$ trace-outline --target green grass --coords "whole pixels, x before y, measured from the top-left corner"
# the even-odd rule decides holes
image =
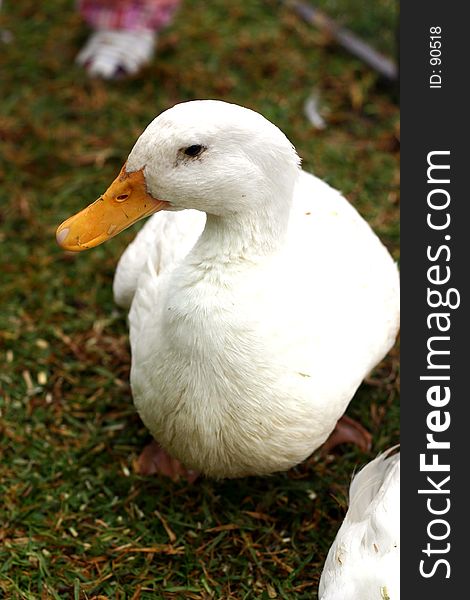
[[[0,428],[0,597],[24,599],[121,599],[192,598],[196,599],[315,598],[321,566],[346,509],[348,486],[353,470],[398,440],[398,355],[394,351],[362,386],[347,411],[373,432],[373,449],[367,455],[347,446],[306,466],[267,478],[217,482],[203,480],[193,485],[137,476],[132,464],[149,437],[133,408],[128,382],[130,360],[125,315],[113,306],[111,283],[117,259],[136,229],[84,255],[65,255],[54,242],[55,228],[62,220],[99,195],[113,179],[139,133],[156,114],[180,100],[217,97],[254,108],[278,124],[294,142],[306,167],[345,193],[398,258],[398,111],[389,90],[363,65],[276,2],[186,1],[173,26],[162,34],[157,59],[137,78],[112,84],[89,80],[73,60],[87,33],[70,0],[5,2],[0,25],[15,34],[14,43],[1,46],[0,187]],[[396,8],[392,1],[323,0],[317,4],[383,51],[393,55]],[[311,129],[303,114],[303,102],[313,88],[319,89],[329,125],[321,132]]]

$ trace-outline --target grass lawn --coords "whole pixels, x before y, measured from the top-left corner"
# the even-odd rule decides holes
[[[276,123],[296,145],[304,166],[344,192],[398,258],[399,114],[392,95],[374,73],[276,1],[186,0],[174,24],[161,35],[158,55],[152,64],[135,79],[110,84],[91,80],[73,61],[88,32],[69,0],[4,2],[0,24],[14,35],[13,43],[0,45],[0,303],[0,597],[8,599],[249,599],[254,598],[315,599],[322,563],[346,510],[348,485],[353,471],[399,439],[398,351],[394,350],[359,389],[347,412],[371,430],[374,445],[369,455],[347,445],[308,466],[270,477],[218,482],[202,480],[193,485],[137,476],[133,464],[149,436],[135,412],[128,383],[130,359],[125,315],[113,305],[111,283],[117,260],[137,229],[126,231],[112,241],[80,256],[63,253],[55,244],[54,229],[65,218],[98,196],[115,176],[138,135],[155,115],[178,101],[196,98],[219,98],[252,107]],[[383,52],[393,55],[397,9],[393,0],[320,0],[319,5]],[[328,128],[316,132],[304,117],[303,103],[314,88],[319,90]]]

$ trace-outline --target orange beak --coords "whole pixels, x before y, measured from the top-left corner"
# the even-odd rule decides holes
[[[137,221],[169,206],[167,202],[154,199],[146,190],[146,186],[143,169],[132,173],[127,173],[124,165],[117,177],[103,195],[90,205],[78,213],[69,218],[60,225],[56,232],[57,243],[65,250],[79,252],[96,246],[113,237]]]

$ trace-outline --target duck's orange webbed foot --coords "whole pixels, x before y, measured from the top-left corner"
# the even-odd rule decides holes
[[[191,485],[199,477],[199,472],[187,468],[178,460],[172,457],[153,439],[143,450],[136,462],[136,470],[139,475],[147,475],[160,474],[169,477],[174,481],[178,481],[181,478],[186,479]]]
[[[351,443],[359,447],[359,449],[365,452],[369,451],[371,447],[372,437],[370,433],[358,422],[347,416],[343,415],[338,421],[335,428],[321,448],[321,452],[324,454],[330,453],[329,452],[338,445],[347,442]]]

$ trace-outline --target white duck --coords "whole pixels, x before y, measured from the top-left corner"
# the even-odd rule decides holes
[[[400,454],[389,455],[392,450],[380,455],[364,467],[354,478],[350,487],[349,509],[327,556],[319,587],[319,600],[399,600],[400,596]]]
[[[254,111],[221,101],[205,100],[179,104],[159,115],[138,139],[118,177],[101,198],[57,228],[57,241],[64,249],[78,251],[98,245],[144,216],[156,212],[122,256],[115,275],[114,290],[117,303],[130,308],[129,318],[132,355],[131,383],[135,404],[143,421],[160,445],[185,465],[213,477],[237,477],[285,470],[305,459],[328,438],[363,378],[383,358],[393,344],[398,330],[399,286],[397,267],[377,236],[341,194],[299,167],[299,158],[289,140],[276,126]]]

